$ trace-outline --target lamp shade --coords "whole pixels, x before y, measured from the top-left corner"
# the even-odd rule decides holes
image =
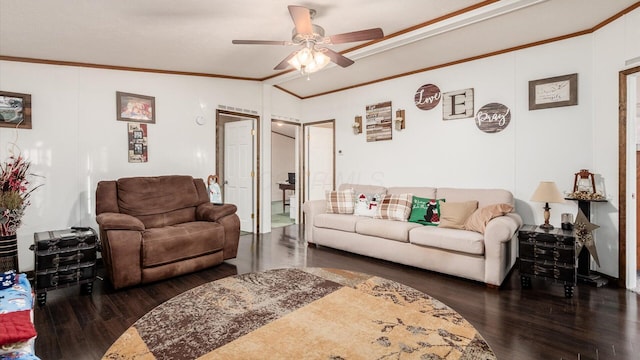
[[[556,203],[564,203],[564,198],[554,181],[541,181],[530,200],[535,202]]]

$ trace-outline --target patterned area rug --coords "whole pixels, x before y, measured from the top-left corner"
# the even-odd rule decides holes
[[[449,307],[427,295],[407,286],[383,278],[342,270],[318,268],[272,270],[229,277],[194,288],[163,303],[139,319],[109,349],[102,359],[325,359],[330,360],[353,359],[496,359],[492,350],[475,328]]]

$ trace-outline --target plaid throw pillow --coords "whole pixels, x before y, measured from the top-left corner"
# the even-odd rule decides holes
[[[348,190],[336,191],[327,191],[325,194],[327,206],[326,211],[327,213],[346,214],[354,214],[355,198],[355,193],[353,189],[346,189]]]
[[[374,218],[402,221],[407,221],[411,212],[412,202],[412,194],[404,194],[392,195],[386,194],[379,203],[377,212]]]

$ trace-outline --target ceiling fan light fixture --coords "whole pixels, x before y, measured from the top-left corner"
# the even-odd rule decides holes
[[[330,58],[323,53],[323,52],[313,48],[304,48],[299,51],[288,61],[290,65],[295,68],[303,74],[308,74],[313,73],[322,69],[330,62]]]
[[[334,63],[344,68],[352,65],[354,61],[327,47],[316,48],[317,45],[340,44],[352,42],[373,40],[383,38],[382,28],[375,28],[334,35],[325,37],[325,30],[320,26],[312,23],[315,14],[315,10],[296,5],[289,5],[288,9],[294,24],[291,41],[255,40],[231,40],[235,44],[270,45],[290,45],[303,46],[300,50],[292,52],[273,68],[278,71],[285,70],[288,66],[292,66],[304,75],[319,71],[330,62]]]

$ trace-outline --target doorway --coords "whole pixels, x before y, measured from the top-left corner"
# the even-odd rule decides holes
[[[298,223],[300,218],[300,195],[298,178],[300,157],[299,155],[300,143],[300,131],[301,127],[299,123],[272,119],[271,130],[271,228],[275,228],[287,226]]]
[[[325,199],[325,191],[335,189],[335,121],[333,120],[322,121],[309,123],[304,123],[304,159],[303,163],[304,181],[303,187],[304,201],[320,199]]]
[[[237,213],[240,219],[241,231],[247,233],[258,233],[260,228],[259,217],[259,159],[258,150],[260,145],[259,130],[259,116],[220,110],[216,110],[216,173],[221,186],[223,199],[224,202],[235,204],[238,208]]]
[[[640,195],[637,191],[637,185],[638,171],[636,162],[638,137],[637,133],[639,124],[637,108],[640,102],[639,93],[640,66],[619,72],[619,174],[618,178],[619,184],[619,251],[618,255],[619,263],[619,273],[618,286],[623,288],[634,289],[638,287],[638,266],[640,258],[637,241],[637,218],[639,214],[637,196]],[[627,217],[633,220],[627,222]]]

